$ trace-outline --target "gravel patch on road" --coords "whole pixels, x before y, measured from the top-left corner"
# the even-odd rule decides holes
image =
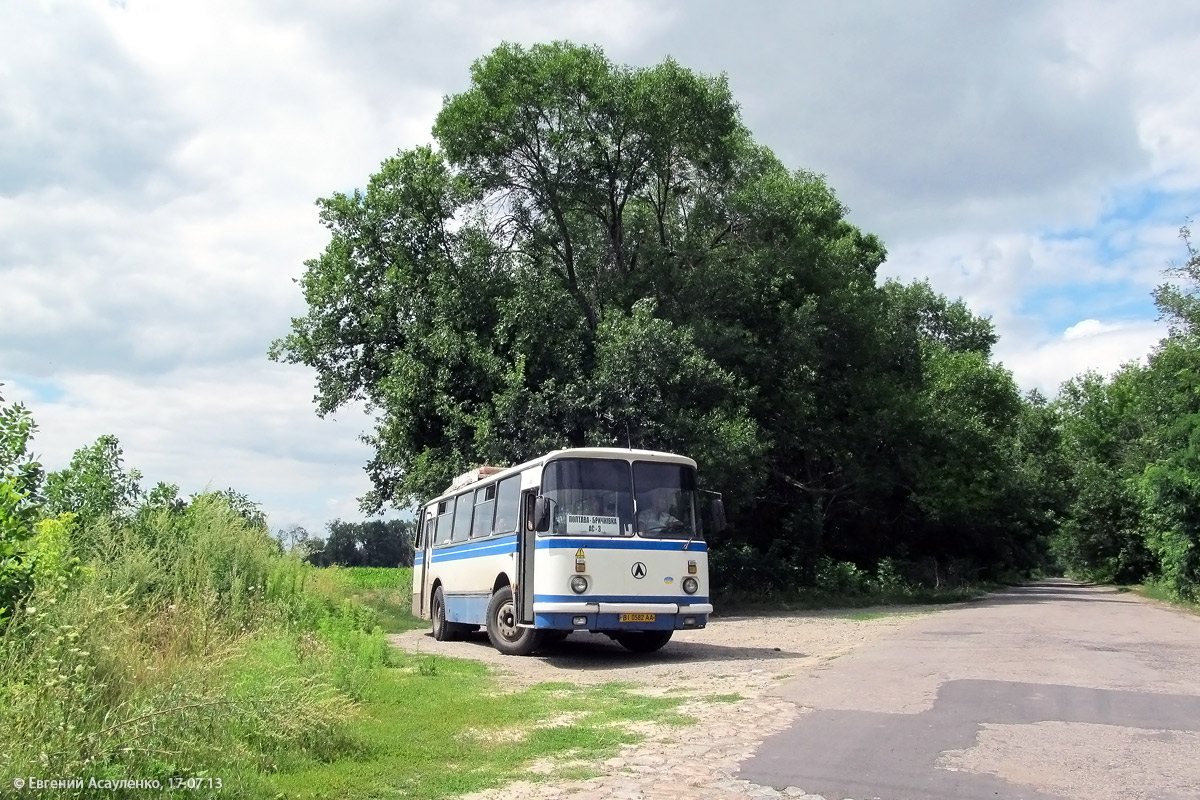
[[[769,735],[788,726],[805,709],[766,692],[780,681],[802,675],[869,642],[893,634],[907,624],[937,610],[905,607],[889,609],[887,615],[855,620],[854,612],[828,612],[719,618],[700,631],[680,632],[662,651],[647,655],[630,654],[606,636],[577,633],[531,657],[506,657],[492,649],[483,631],[461,642],[436,642],[427,630],[393,634],[388,640],[402,650],[471,659],[494,666],[502,685],[515,689],[543,682],[568,682],[581,685],[621,682],[636,684],[643,693],[680,695],[689,701],[679,710],[700,720],[696,725],[684,727],[641,723],[636,730],[646,738],[603,763],[536,764],[531,770],[531,780],[468,796],[469,800],[499,800],[516,796],[528,800],[586,797],[596,800],[736,800],[747,798],[786,797],[817,798],[794,786],[780,791],[735,778],[739,764]],[[600,772],[588,780],[556,780],[553,776],[562,769]],[[731,694],[742,698],[730,703]]]

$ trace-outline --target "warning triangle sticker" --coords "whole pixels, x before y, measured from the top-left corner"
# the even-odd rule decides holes
[[[584,548],[578,548],[575,554],[575,558],[579,559],[585,557]]]

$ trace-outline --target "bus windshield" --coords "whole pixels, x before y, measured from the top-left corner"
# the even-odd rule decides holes
[[[551,533],[569,535],[599,535],[612,536],[633,535],[633,510],[629,462],[623,460],[605,459],[560,459],[547,464],[543,475],[542,492],[551,502],[553,513]]]
[[[697,538],[700,533],[697,522],[697,495],[694,469],[682,464],[642,461],[631,464],[625,460],[568,458],[553,461],[545,466],[541,491],[551,502],[553,516],[550,532],[560,535],[640,536],[662,538]]]
[[[667,538],[692,538],[700,536],[697,515],[697,494],[695,472],[692,468],[681,464],[639,461],[633,464],[633,479],[637,512],[637,531],[641,536]]]

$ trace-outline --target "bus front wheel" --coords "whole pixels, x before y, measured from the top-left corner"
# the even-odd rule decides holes
[[[503,654],[521,656],[531,654],[541,643],[540,632],[532,628],[519,626],[511,586],[505,586],[494,592],[488,606],[486,627],[489,639],[494,647]]]
[[[649,653],[659,650],[668,643],[672,636],[674,630],[656,630],[653,631],[625,632],[614,634],[613,638],[622,646],[635,653]]]

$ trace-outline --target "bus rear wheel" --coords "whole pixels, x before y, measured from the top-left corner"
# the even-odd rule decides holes
[[[541,643],[541,632],[532,628],[519,626],[511,586],[505,586],[494,592],[488,606],[486,627],[489,639],[494,647],[503,654],[521,656],[531,654]]]
[[[622,646],[635,653],[649,653],[659,650],[668,643],[672,636],[674,630],[656,630],[652,631],[622,632],[614,634],[613,638]]]
[[[459,638],[469,630],[469,626],[457,623],[447,622],[445,618],[445,602],[443,590],[441,586],[435,589],[431,602],[432,632],[434,639],[438,641],[451,641]]]

